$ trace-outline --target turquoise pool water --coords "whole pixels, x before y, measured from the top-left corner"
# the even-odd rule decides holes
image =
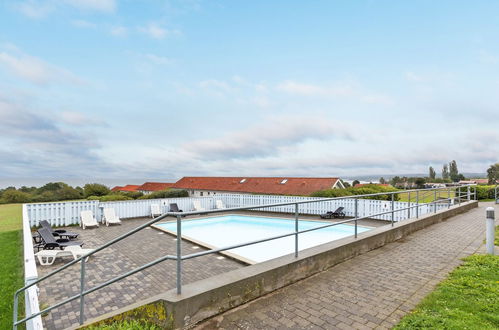
[[[266,238],[294,232],[295,228],[295,221],[290,219],[234,215],[225,215],[227,216],[210,217],[191,220],[183,220],[182,225],[182,235],[219,248]],[[248,246],[234,249],[227,251],[256,262],[261,262],[288,254],[294,253],[294,236],[292,236]],[[354,235],[354,225],[341,224],[330,227],[306,233],[299,235],[299,250],[301,250],[349,236]],[[299,220],[299,230],[303,230],[321,226],[331,222]],[[158,224],[157,226],[170,231],[176,234],[176,222]],[[358,234],[370,230],[370,228],[358,226]]]

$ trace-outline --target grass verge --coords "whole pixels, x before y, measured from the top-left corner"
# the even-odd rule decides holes
[[[418,305],[414,311],[404,317],[400,323],[394,328],[398,330],[405,329],[499,329],[499,256],[481,255],[474,255],[464,259],[464,264],[454,270],[447,279],[440,283],[437,288]]]
[[[12,328],[12,319],[13,293],[23,285],[22,244],[22,213],[20,204],[4,204],[0,206],[0,252],[0,314],[0,329],[7,329]],[[21,312],[23,311],[22,304],[20,304]]]

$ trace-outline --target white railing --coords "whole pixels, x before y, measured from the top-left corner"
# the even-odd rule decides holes
[[[32,237],[30,226],[29,216],[27,210],[27,206],[25,203],[22,208],[23,220],[24,265],[24,278],[25,286],[38,279],[38,275],[36,265],[34,253]],[[39,312],[38,291],[38,287],[35,285],[25,291],[25,315],[31,315]],[[42,330],[43,328],[41,316],[38,316],[26,322],[26,329],[31,330]]]
[[[185,212],[194,211],[193,201],[198,201],[203,208],[207,210],[215,209],[216,200],[221,200],[226,208],[298,202],[314,200],[318,200],[317,203],[302,204],[300,208],[300,214],[320,215],[329,211],[334,211],[339,207],[344,207],[344,213],[349,217],[354,217],[356,199],[352,197],[348,198],[328,201],[318,201],[325,199],[320,197],[311,197],[268,195],[220,194],[212,197],[193,197],[135,200],[105,202],[93,201],[81,201],[25,204],[31,226],[38,226],[41,220],[47,220],[53,226],[66,226],[80,223],[80,211],[91,210],[99,221],[102,216],[103,208],[114,208],[117,215],[122,218],[149,217],[152,203],[160,205],[163,213],[168,212],[170,203],[175,203]],[[357,199],[357,216],[362,217],[390,211],[392,207],[392,201],[387,200],[363,199]],[[449,207],[448,203],[432,203],[430,204],[420,204],[417,214],[422,215]],[[265,212],[294,213],[294,205],[284,205],[257,210]],[[394,221],[400,221],[415,216],[415,209],[411,209],[412,215],[404,212],[394,212]],[[409,202],[403,202],[395,201],[393,205],[395,211],[405,209],[409,206]],[[391,221],[391,214],[385,214],[372,217],[376,219]],[[411,207],[417,204],[411,201]]]

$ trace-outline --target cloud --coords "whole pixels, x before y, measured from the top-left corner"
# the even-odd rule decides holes
[[[65,130],[60,127],[61,121],[55,116],[49,114],[45,115],[40,109],[32,109],[25,104],[14,102],[0,94],[0,171],[5,176],[12,176],[43,177],[49,175],[60,176],[71,175],[90,175],[98,173],[111,173],[113,169],[111,165],[97,155],[97,152],[101,147],[94,135]]]
[[[302,83],[294,81],[289,80],[281,83],[276,86],[276,89],[280,91],[292,94],[308,96],[341,96],[352,95],[354,91],[352,86],[349,84],[340,84],[332,86],[325,86],[309,84]]]
[[[116,8],[116,0],[44,0],[46,1],[38,0],[28,0],[18,3],[15,7],[20,13],[30,18],[37,19],[45,18],[50,14],[58,10],[62,10],[66,7],[71,7],[79,10],[100,12],[105,13],[113,13]]]
[[[499,64],[499,55],[497,55],[485,50],[481,50],[479,53],[479,61],[486,64],[492,64],[494,65]]]
[[[102,126],[106,124],[100,119],[93,118],[89,117],[86,115],[78,112],[74,112],[66,111],[61,114],[61,121],[67,124],[75,126]]]
[[[173,63],[173,59],[163,56],[147,53],[148,54],[142,54],[142,57],[148,61],[154,64],[161,65],[167,65]]]
[[[71,21],[71,24],[76,27],[81,28],[89,28],[93,29],[97,27],[98,26],[94,23],[87,21],[79,19],[80,20],[75,20]]]
[[[148,25],[139,27],[138,31],[145,34],[154,39],[158,39],[159,40],[172,36],[178,36],[182,34],[179,30],[175,29],[172,30],[166,29],[155,23],[149,23]]]
[[[265,123],[253,126],[243,130],[229,133],[217,139],[207,139],[190,142],[182,146],[186,151],[191,152],[197,157],[212,159],[252,158],[264,156],[276,153],[278,148],[286,148],[311,139],[316,140],[339,139],[352,139],[352,136],[345,130],[344,126],[326,120],[318,121],[311,121],[307,118],[298,116],[273,117]]]
[[[64,0],[65,3],[69,5],[78,9],[95,11],[107,13],[111,13],[115,11],[116,7],[116,0]]]
[[[24,15],[30,18],[39,19],[45,17],[56,9],[53,2],[31,0],[23,2],[19,3],[14,7]]]
[[[127,36],[128,32],[128,30],[126,27],[122,26],[114,26],[116,27],[111,27],[110,32],[111,35],[118,37],[123,37]]]
[[[64,83],[81,84],[83,81],[69,71],[46,62],[36,57],[25,54],[19,51],[15,52],[10,52],[4,51],[0,53],[0,67],[3,66],[15,75],[25,80],[41,86],[48,85],[54,83]]]

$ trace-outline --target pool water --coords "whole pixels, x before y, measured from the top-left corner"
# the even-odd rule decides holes
[[[290,219],[234,215],[221,216],[182,221],[182,236],[219,248],[295,232],[295,219]],[[270,241],[234,249],[227,251],[238,255],[255,263],[264,261],[289,254],[294,252],[295,237],[291,236]],[[299,235],[299,250],[305,249],[349,236],[354,235],[354,225],[341,224],[305,233]],[[304,230],[325,225],[331,223],[323,221],[311,221],[299,220],[299,230]],[[161,228],[176,234],[176,222],[156,224]],[[358,226],[358,234],[370,230],[370,228]]]

